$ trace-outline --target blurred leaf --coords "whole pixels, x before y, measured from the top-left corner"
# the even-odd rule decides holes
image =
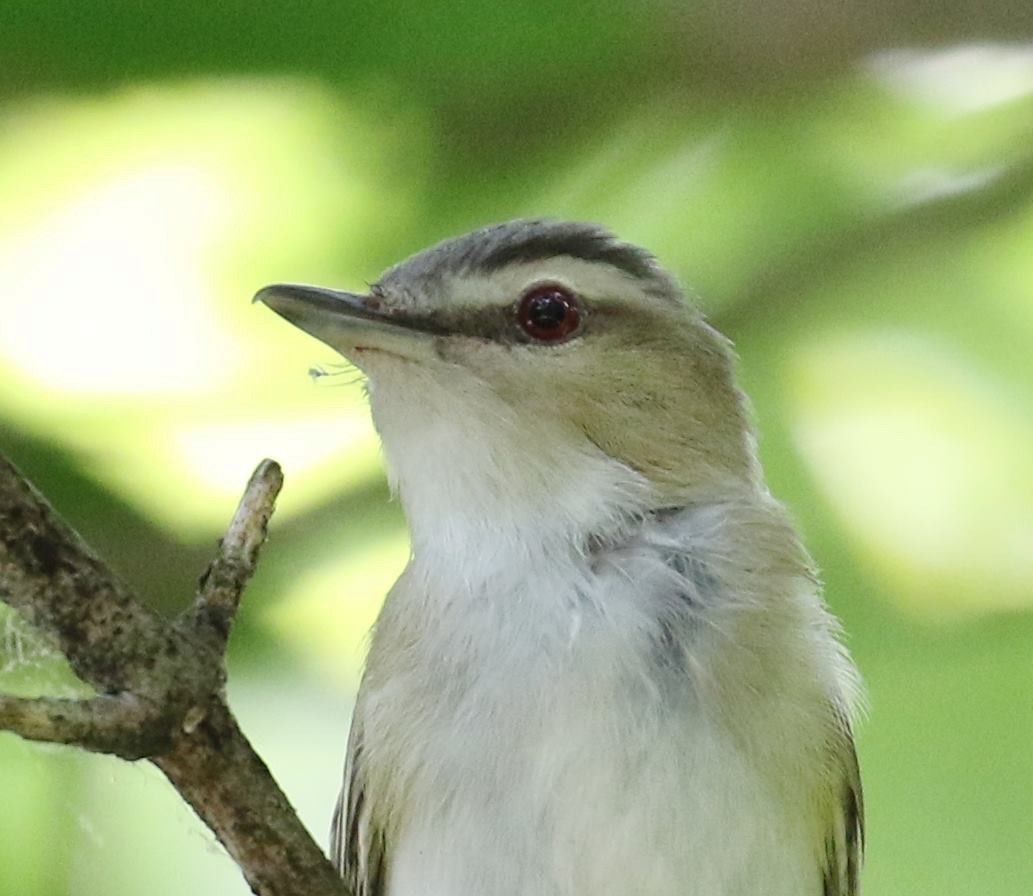
[[[801,449],[871,565],[888,578],[894,594],[933,620],[960,612],[987,612],[1033,605],[1033,423],[1024,405],[950,352],[907,332],[817,336],[799,354],[795,364],[795,430]]]
[[[202,526],[213,532],[229,515],[250,465],[274,450],[292,481],[280,512],[290,514],[318,501],[329,487],[341,487],[375,475],[376,447],[357,386],[331,392],[312,389],[303,374],[311,358],[334,356],[248,301],[251,292],[269,280],[353,278],[368,266],[362,246],[389,225],[379,212],[381,201],[392,204],[391,228],[403,221],[408,201],[386,169],[386,129],[346,122],[351,114],[325,93],[296,82],[243,82],[132,90],[97,100],[40,102],[8,111],[0,147],[0,182],[8,199],[0,211],[0,276],[7,287],[0,298],[5,325],[0,332],[0,411],[29,431],[75,448],[97,475],[183,535]]]

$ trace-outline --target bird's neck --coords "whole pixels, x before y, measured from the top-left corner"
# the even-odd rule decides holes
[[[427,470],[412,476],[403,471],[398,488],[410,527],[414,557],[448,566],[450,576],[459,575],[467,582],[489,581],[502,570],[517,571],[565,564],[580,555],[592,540],[614,538],[634,525],[655,501],[647,481],[624,466],[594,452],[557,451],[534,469],[511,462],[512,458],[491,456],[491,447],[481,444],[465,452],[450,454],[457,467],[447,472]]]
[[[635,530],[648,520],[655,526],[657,508],[747,501],[762,497],[753,481],[722,481],[715,471],[701,471],[700,486],[689,485],[675,496],[552,417],[514,413],[479,381],[440,374],[426,368],[417,399],[406,382],[371,382],[370,396],[374,420],[382,438],[389,475],[403,505],[410,528],[414,561],[424,574],[444,590],[482,590],[501,580],[509,583],[531,574],[537,578],[549,570],[567,577],[596,546],[634,541]]]
[[[374,420],[381,436],[390,479],[400,498],[410,527],[414,556],[423,559],[439,558],[465,579],[478,579],[514,561],[540,564],[546,558],[569,552],[592,533],[614,531],[658,501],[649,480],[557,423],[514,414],[481,384],[471,381],[435,383],[433,370],[427,372],[418,401],[401,397],[412,393],[393,383],[372,383],[370,393]]]
[[[721,576],[735,577],[737,570],[759,569],[771,563],[774,555],[796,558],[798,544],[778,505],[751,484],[727,482],[716,488],[689,490],[677,496],[663,495],[645,478],[600,452],[570,450],[542,445],[532,458],[539,463],[522,468],[517,453],[492,450],[492,444],[474,440],[451,446],[446,464],[424,443],[424,452],[408,454],[394,468],[411,533],[413,564],[430,591],[450,596],[512,593],[527,590],[557,594],[596,589],[599,569],[615,556],[619,565],[637,556],[646,558],[647,566],[681,557],[689,558],[682,570],[699,563],[722,568]]]

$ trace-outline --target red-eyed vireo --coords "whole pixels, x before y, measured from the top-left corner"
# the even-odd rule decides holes
[[[650,254],[593,225],[532,219],[489,227],[433,247],[392,268],[363,295],[293,284],[266,287],[256,298],[354,363],[367,377],[372,414],[411,532],[412,558],[379,613],[353,718],[344,781],[333,830],[332,857],[358,896],[856,896],[863,830],[861,791],[850,727],[858,680],[794,528],[763,482],[743,397],[734,384],[729,343],[709,326]]]

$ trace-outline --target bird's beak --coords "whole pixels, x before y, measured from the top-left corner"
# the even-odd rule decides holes
[[[371,297],[320,287],[296,284],[275,284],[262,288],[254,297],[254,301],[263,303],[291,323],[348,357],[354,352],[366,350],[382,351],[417,361],[432,354],[433,337],[441,333],[426,319],[400,313],[386,313],[373,306]]]

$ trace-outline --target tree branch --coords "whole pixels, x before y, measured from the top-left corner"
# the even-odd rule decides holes
[[[151,721],[147,708],[130,694],[75,700],[52,698],[21,698],[0,694],[0,729],[11,731],[26,739],[78,746],[93,752],[108,753],[130,760],[141,758],[155,747],[146,738]]]
[[[282,472],[275,462],[264,459],[254,472],[224,537],[221,541],[219,552],[202,578],[193,609],[194,623],[202,633],[206,630],[215,638],[220,650],[224,650],[243,592],[257,565],[258,552],[266,537],[268,524],[273,512],[275,500],[283,484]]]
[[[224,699],[224,651],[243,590],[253,573],[283,479],[279,466],[267,459],[256,470],[191,606],[175,620],[165,620],[140,603],[6,459],[0,456],[0,598],[58,643],[78,676],[97,691],[97,696],[82,700],[0,696],[0,727],[28,739],[69,744],[130,759],[147,758],[159,767],[239,864],[253,892],[262,896],[349,896],[347,890],[238,726]]]

